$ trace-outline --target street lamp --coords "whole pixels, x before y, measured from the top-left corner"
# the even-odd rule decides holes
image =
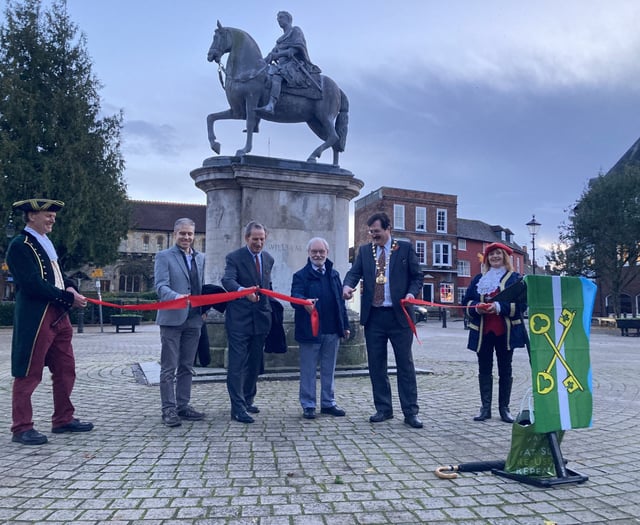
[[[528,229],[531,236],[532,244],[532,272],[534,276],[536,272],[535,247],[535,237],[539,230],[542,223],[537,222],[535,218],[535,214],[533,214],[532,219],[526,225]]]
[[[12,239],[16,232],[16,228],[13,222],[11,217],[10,217],[8,222],[5,227],[5,234],[8,239]]]

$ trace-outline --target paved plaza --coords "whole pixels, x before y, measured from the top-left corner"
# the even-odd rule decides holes
[[[567,431],[561,447],[570,468],[589,477],[585,483],[539,488],[496,476],[489,472],[465,473],[448,481],[434,476],[435,467],[472,461],[505,459],[510,447],[510,426],[497,420],[497,384],[494,393],[494,419],[484,422],[471,421],[479,407],[476,356],[465,348],[467,333],[460,322],[450,321],[445,329],[437,320],[419,324],[420,344],[414,343],[416,366],[430,372],[418,375],[420,415],[426,426],[418,431],[403,424],[394,384],[395,419],[373,425],[367,419],[374,412],[368,376],[346,375],[336,379],[337,401],[348,412],[345,418],[320,415],[314,420],[303,420],[298,400],[298,381],[273,378],[259,382],[256,403],[261,410],[252,426],[230,421],[228,396],[224,382],[196,382],[193,389],[193,406],[208,413],[204,422],[184,422],[180,428],[166,428],[161,422],[158,386],[142,384],[132,371],[136,364],[159,360],[159,329],[153,325],[138,326],[135,333],[115,333],[115,327],[88,327],[74,336],[78,375],[73,398],[77,417],[95,422],[95,431],[83,434],[50,434],[50,418],[52,407],[49,376],[34,394],[35,427],[49,436],[49,444],[31,448],[10,442],[10,329],[0,329],[0,428],[5,429],[0,444],[0,523],[95,524],[169,524],[180,523],[241,525],[480,524],[505,525],[634,524],[640,514],[640,337],[621,337],[616,329],[595,328],[590,344],[594,379],[594,428]],[[531,380],[525,349],[518,349],[514,361],[514,390],[511,407],[514,415]]]

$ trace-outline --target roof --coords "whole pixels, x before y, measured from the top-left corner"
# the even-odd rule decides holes
[[[206,205],[174,203],[130,200],[131,212],[130,228],[137,230],[162,231],[172,232],[173,230],[175,221],[180,218],[190,218],[196,223],[196,233],[204,233],[206,229]]]
[[[495,225],[490,225],[481,221],[457,218],[457,234],[458,238],[467,239],[490,243],[495,242],[502,242],[520,252],[524,251],[518,244],[511,242],[506,242],[498,236],[498,232],[503,231],[511,233],[511,230]]]
[[[640,139],[638,139],[617,162],[609,171],[608,174],[618,171],[622,171],[626,166],[636,166],[640,165]]]

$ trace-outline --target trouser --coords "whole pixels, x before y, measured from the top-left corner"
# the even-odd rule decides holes
[[[493,353],[495,349],[498,370],[499,377],[512,377],[512,362],[513,352],[507,349],[507,338],[506,334],[497,337],[493,332],[484,334],[480,348],[477,354],[478,358],[479,375],[491,375],[493,370]]]
[[[179,410],[186,408],[190,403],[194,361],[197,350],[201,329],[202,320],[200,316],[188,318],[181,326],[160,326],[161,342],[161,356],[160,387],[161,406],[163,411],[169,408],[175,408]]]
[[[52,375],[52,386],[54,411],[52,417],[52,427],[58,427],[68,424],[73,420],[74,408],[70,398],[76,378],[75,369],[75,361],[71,342],[73,329],[67,315],[60,320],[60,310],[50,307],[45,315],[35,342],[30,364],[26,377],[15,377],[12,392],[12,414],[13,422],[11,432],[20,433],[34,428],[33,418],[32,395],[36,388],[41,382],[45,364],[49,369]],[[50,325],[58,320],[54,327]]]
[[[417,382],[411,347],[413,340],[413,335],[410,328],[401,326],[397,321],[392,308],[380,307],[373,307],[371,311],[365,327],[365,338],[367,350],[369,373],[372,386],[374,402],[377,411],[387,414],[393,413],[392,399],[387,367],[387,345],[390,340],[393,349],[396,363],[398,393],[403,414],[407,416],[419,414],[419,407],[417,401]]]
[[[334,378],[339,342],[339,334],[319,334],[319,342],[299,344],[300,362],[300,376],[299,397],[302,408],[316,408],[316,369],[319,362],[320,368],[320,381],[321,387],[320,402],[322,408],[328,408],[336,405],[334,394]]]
[[[228,343],[228,356],[227,387],[230,399],[232,415],[239,414],[246,412],[247,407],[253,404],[257,391],[257,380],[262,367],[264,345],[267,334],[247,334],[240,332],[227,331]]]

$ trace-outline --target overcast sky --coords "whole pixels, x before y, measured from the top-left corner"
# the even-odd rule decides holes
[[[302,2],[187,0],[67,0],[69,14],[86,36],[94,72],[104,85],[101,93],[103,110],[109,115],[123,109],[125,120],[123,149],[129,196],[135,199],[205,203],[205,194],[195,187],[189,173],[211,155],[206,133],[205,115],[228,108],[214,65],[205,60],[217,21],[250,32],[265,56],[282,33],[276,22],[277,10],[288,10],[305,34],[311,59],[339,84],[350,100],[349,134],[340,165],[365,182],[361,197],[383,185],[458,195],[458,217],[501,225],[514,231],[517,244],[531,245],[525,224],[534,212],[541,225],[537,247],[555,242],[567,208],[580,196],[589,178],[611,168],[640,135],[640,2],[633,0],[557,0],[526,2],[487,0],[340,1]],[[262,123],[252,154],[304,160],[320,142],[305,125]],[[242,122],[217,123],[223,155],[232,155],[244,142]],[[327,151],[320,162],[331,163],[331,151]]]

